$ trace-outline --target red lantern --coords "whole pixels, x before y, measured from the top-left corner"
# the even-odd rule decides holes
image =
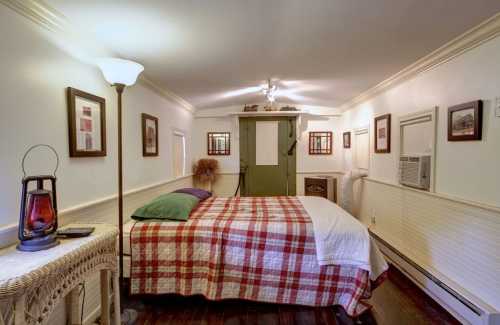
[[[55,170],[54,176],[50,175],[44,176],[25,176],[22,181],[22,190],[21,207],[19,225],[19,235],[20,243],[17,248],[23,251],[37,251],[47,249],[55,246],[59,244],[56,238],[56,233],[58,225],[57,220],[56,183]],[[51,186],[51,191],[44,188],[45,182],[50,182]],[[41,145],[30,148],[23,158],[23,172],[24,170],[24,161],[28,152]],[[29,191],[30,183],[36,183],[36,189]],[[54,148],[50,147],[49,148],[55,152]]]

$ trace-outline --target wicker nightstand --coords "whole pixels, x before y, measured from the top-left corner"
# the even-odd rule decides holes
[[[102,224],[92,224],[87,226],[95,227],[94,233],[87,237],[72,239],[62,239],[60,245],[44,251],[32,252],[25,252],[17,251],[14,246],[0,250],[0,263],[2,270],[0,274],[0,324],[47,324],[50,315],[58,303],[69,294],[68,305],[70,312],[70,324],[80,324],[80,308],[78,302],[78,285],[88,277],[100,271],[101,281],[101,324],[110,324],[110,293],[109,280],[110,272],[113,279],[113,288],[119,288],[116,255],[116,240],[118,232],[114,226]],[[115,324],[120,324],[120,307],[119,294],[114,294],[114,304]],[[72,226],[84,226],[80,224]]]

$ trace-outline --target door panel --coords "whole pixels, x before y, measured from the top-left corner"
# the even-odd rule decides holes
[[[296,137],[295,130],[295,117],[246,117],[240,119],[240,166],[245,171],[245,175],[241,192],[242,196],[264,196],[295,195],[296,164],[295,162],[296,158],[295,149],[288,152]]]

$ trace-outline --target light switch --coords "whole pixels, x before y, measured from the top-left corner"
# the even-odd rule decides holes
[[[500,117],[500,97],[496,97],[495,102],[495,113],[496,117]]]

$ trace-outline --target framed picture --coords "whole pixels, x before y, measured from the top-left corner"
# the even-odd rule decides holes
[[[343,147],[346,148],[351,148],[351,132],[344,132],[343,135]]]
[[[207,132],[207,155],[230,155],[230,132]]]
[[[374,122],[375,128],[375,153],[390,153],[391,147],[391,114],[386,114],[375,118]]]
[[[143,156],[148,157],[157,156],[159,155],[158,140],[158,118],[144,113],[141,114],[142,124],[142,138],[143,152]]]
[[[479,100],[451,107],[448,110],[448,141],[458,141],[481,140],[482,136],[482,101]]]
[[[69,147],[70,157],[91,157],[106,156],[106,124],[105,99],[68,86],[67,91],[68,113]]]
[[[332,140],[333,136],[331,131],[321,131],[317,132],[309,132],[309,155],[332,155]]]

